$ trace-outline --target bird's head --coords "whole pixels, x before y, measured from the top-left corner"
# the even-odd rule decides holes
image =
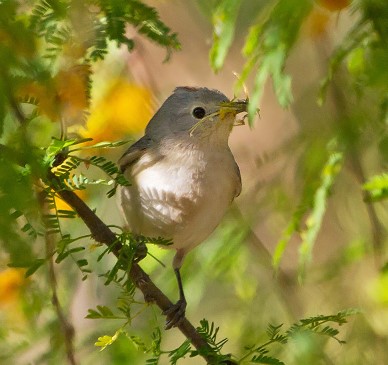
[[[178,87],[174,92],[163,104],[148,124],[146,132],[151,138],[158,140],[165,138],[186,137],[202,140],[212,139],[221,142],[227,142],[231,130],[232,130],[237,114],[242,112],[246,112],[248,103],[247,100],[231,101],[222,93],[216,90],[211,90],[206,88]]]

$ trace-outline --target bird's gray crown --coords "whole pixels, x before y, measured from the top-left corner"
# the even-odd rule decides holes
[[[220,104],[230,101],[225,95],[219,91],[201,87],[199,88],[185,86],[183,87],[177,87],[171,95],[165,101],[150,121],[146,129],[146,134],[155,141],[181,134],[186,133],[199,121],[193,114],[194,108],[203,108],[207,116],[208,115],[220,109]]]

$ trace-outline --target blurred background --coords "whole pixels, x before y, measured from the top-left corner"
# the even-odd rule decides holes
[[[273,76],[265,82],[253,124],[235,127],[230,137],[230,147],[241,170],[243,190],[218,229],[206,242],[189,254],[181,271],[188,303],[187,317],[196,326],[203,317],[220,327],[218,338],[229,338],[222,353],[233,353],[238,359],[245,354],[244,346],[265,343],[267,324],[281,325],[285,329],[302,318],[354,308],[360,309],[361,313],[349,318],[349,323],[339,328],[338,337],[345,345],[319,335],[301,336],[283,346],[274,345],[272,355],[289,364],[388,364],[388,335],[387,200],[372,202],[371,193],[362,186],[371,177],[387,170],[388,146],[386,109],[388,56],[387,45],[375,56],[368,47],[374,42],[366,37],[348,52],[334,73],[332,56],[340,46],[349,51],[355,27],[365,15],[365,9],[372,3],[388,11],[384,1],[310,1],[294,43],[286,57],[285,74],[290,75],[293,99],[283,108]],[[90,71],[90,106],[84,98],[79,70],[63,67],[74,55],[74,48],[55,65],[58,90],[68,136],[91,137],[96,142],[139,139],[152,115],[177,86],[202,86],[220,90],[229,97],[246,98],[244,90],[234,87],[241,73],[249,95],[255,88],[255,72],[243,73],[248,58],[242,53],[250,26],[261,21],[263,25],[278,1],[240,1],[236,13],[234,38],[221,69],[215,73],[210,64],[209,53],[214,41],[215,17],[222,1],[166,1],[145,1],[157,10],[162,21],[177,34],[182,49],[173,51],[166,62],[166,50],[140,34],[134,27],[126,27],[126,36],[134,41],[134,48],[130,53],[127,46],[108,43],[105,58],[92,64]],[[70,258],[56,265],[58,297],[75,331],[75,351],[78,364],[144,364],[150,355],[127,336],[137,336],[149,346],[154,328],[162,328],[162,349],[170,350],[179,346],[185,339],[177,330],[163,331],[164,318],[156,307],[144,305],[140,294],[135,294],[139,304],[132,304],[132,323],[117,340],[101,352],[94,344],[99,336],[112,335],[126,322],[115,319],[87,319],[88,310],[100,305],[113,308],[123,301],[121,287],[113,283],[105,287],[103,274],[114,265],[114,257],[98,258],[103,250],[88,237],[80,241],[86,250],[72,256],[88,258],[88,280],[81,280],[84,274]],[[51,305],[47,270],[43,267],[26,279],[24,269],[7,267],[9,255],[6,248],[0,255],[0,364],[67,364],[56,314]],[[167,266],[162,266],[149,255],[140,265],[174,302],[179,294],[171,264],[173,253],[150,244],[149,251]],[[51,122],[49,93],[30,84],[27,91],[40,99],[39,107],[44,117],[33,121],[30,136],[37,145],[47,146],[52,136],[60,137],[60,126]],[[105,195],[106,186],[92,186],[78,192],[107,224],[123,226],[124,222],[115,197],[108,199]],[[116,162],[127,146],[109,150],[80,151],[84,158],[96,154]],[[81,221],[63,220],[61,229],[75,237],[88,234]],[[298,13],[298,2],[290,1],[290,13],[280,15],[285,23]],[[14,129],[10,120],[4,124],[3,141],[12,141]],[[99,179],[99,173],[81,164],[78,171]],[[177,364],[200,364],[203,359],[186,357]],[[383,34],[388,34],[387,13],[381,14]],[[323,101],[321,82],[330,78]],[[43,257],[36,242],[32,250],[37,257]],[[34,1],[24,1],[22,6],[30,11]],[[85,118],[79,118],[80,109],[90,111]],[[59,200],[58,209],[70,209]],[[159,364],[169,363],[167,356]]]

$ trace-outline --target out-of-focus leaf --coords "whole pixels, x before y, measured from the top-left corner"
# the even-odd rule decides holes
[[[347,61],[347,67],[350,73],[357,76],[358,75],[364,71],[365,67],[365,49],[361,47],[359,47],[354,49],[349,53]]]
[[[301,222],[306,211],[308,207],[306,206],[304,207],[300,207],[293,215],[292,219],[282,233],[282,235],[276,246],[273,256],[272,260],[272,264],[276,272],[279,269],[280,263],[286,249],[294,233],[298,231],[300,227]]]
[[[312,256],[312,252],[319,230],[321,226],[326,209],[328,196],[337,176],[341,169],[343,158],[343,154],[339,152],[335,152],[330,155],[327,162],[324,167],[321,174],[321,184],[315,193],[312,211],[306,219],[306,228],[301,233],[302,242],[299,249],[300,256],[299,257],[299,277],[302,281],[305,271],[306,263],[310,262]]]
[[[388,173],[382,173],[381,175],[377,175],[372,177],[363,185],[363,189],[368,192],[369,192],[369,201],[380,201],[388,198]]]
[[[116,40],[120,44],[125,44],[130,51],[134,46],[133,40],[126,37],[125,30],[126,23],[133,25],[138,32],[146,36],[153,41],[167,49],[167,55],[166,60],[170,57],[171,51],[180,49],[180,45],[176,33],[171,32],[171,30],[165,23],[161,21],[158,12],[152,7],[137,0],[123,1],[100,1],[100,4],[107,16],[108,23],[106,29],[108,30],[109,36],[112,40]]]
[[[215,71],[219,71],[223,65],[226,56],[234,37],[235,25],[241,0],[225,0],[220,2],[213,14],[212,20],[213,24],[213,45],[210,51],[210,62],[212,67]]]
[[[348,34],[348,36],[343,43],[341,43],[338,47],[333,53],[330,58],[329,64],[329,68],[326,76],[321,83],[321,87],[319,91],[318,100],[318,104],[321,105],[324,103],[327,91],[329,85],[332,80],[335,73],[342,63],[353,51],[359,47],[362,42],[370,33],[369,29],[365,30],[361,25],[362,24],[358,22],[352,29]]]
[[[265,20],[251,27],[244,46],[243,52],[247,59],[241,77],[236,86],[239,90],[250,74],[256,69],[256,74],[254,80],[254,85],[250,100],[248,111],[248,119],[250,124],[252,124],[263,90],[266,81],[269,77],[272,78],[273,86],[280,105],[286,107],[292,102],[291,77],[284,72],[285,63],[291,48],[295,42],[300,28],[312,5],[311,1],[305,0],[280,0],[274,7],[269,10]]]

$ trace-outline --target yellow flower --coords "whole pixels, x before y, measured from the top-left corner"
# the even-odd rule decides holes
[[[104,141],[113,141],[122,138],[127,135],[137,134],[143,131],[153,112],[153,96],[151,91],[147,88],[135,84],[122,79],[117,79],[96,104],[92,110],[87,122],[86,129],[80,133],[85,137],[90,137],[94,139],[93,143]]]
[[[88,95],[87,88],[88,76],[90,71],[88,65],[76,65],[59,71],[54,78],[57,96],[57,100],[60,104],[61,110],[60,109],[61,115],[66,121],[71,122],[75,121],[81,117],[83,112],[88,106]]]
[[[31,97],[38,100],[38,111],[46,116],[54,122],[58,122],[61,119],[73,123],[81,117],[88,106],[88,93],[87,88],[88,76],[90,71],[88,65],[77,65],[66,68],[60,69],[56,75],[52,78],[44,81],[33,81],[20,85],[18,92],[18,96],[22,97]]]
[[[25,270],[21,269],[11,268],[0,272],[0,306],[3,305],[10,304],[16,301],[19,297],[21,290],[26,282],[25,274]]]
[[[55,201],[56,209],[59,210],[73,210],[73,208],[60,198],[56,196]],[[84,201],[87,199],[87,191],[85,190],[78,190],[74,192],[76,193],[75,194]]]

